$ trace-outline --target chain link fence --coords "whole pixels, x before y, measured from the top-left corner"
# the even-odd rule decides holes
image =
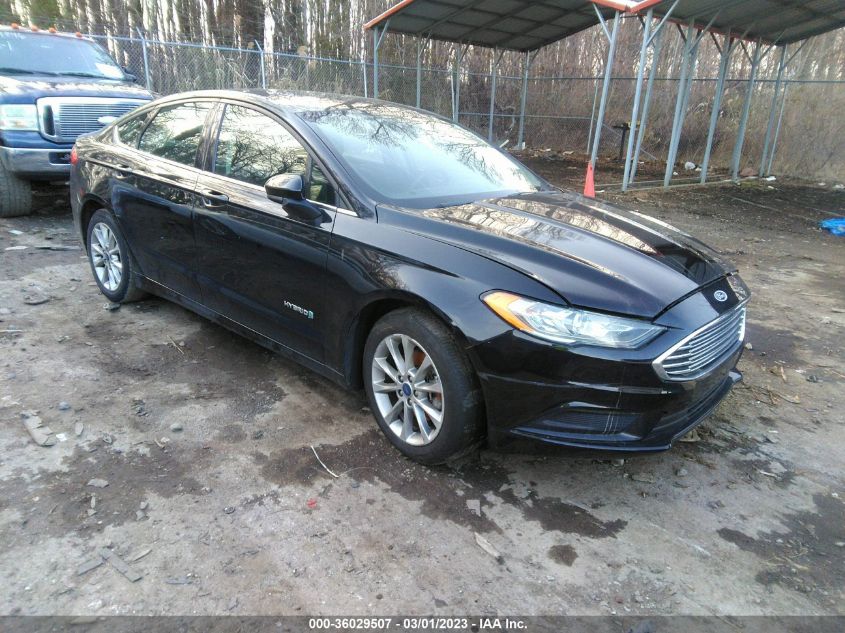
[[[153,92],[163,94],[199,89],[290,89],[367,96],[373,95],[373,64],[357,60],[343,60],[264,51],[256,44],[250,48],[235,48],[153,40],[136,33],[129,36],[92,35],[115,59]],[[498,74],[490,130],[492,74],[462,70],[456,75],[452,69],[379,64],[379,98],[398,103],[413,105],[451,118],[453,110],[453,87],[458,77],[460,123],[499,144],[514,148],[519,134],[523,77]],[[786,80],[783,128],[792,132],[780,135],[774,167],[781,172],[814,174],[818,177],[844,172],[845,151],[838,141],[845,132],[845,82]],[[594,128],[602,77],[532,77],[528,77],[524,137],[527,147],[563,152],[587,153]],[[676,164],[702,163],[716,82],[710,77],[694,79]],[[679,81],[675,78],[656,78],[648,116],[641,160],[663,161],[667,153]],[[717,169],[730,163],[748,83],[743,77],[727,80],[710,163]],[[622,125],[629,120],[635,85],[634,77],[617,77],[612,80],[599,152],[606,157],[618,157],[624,137]],[[764,77],[755,84],[742,165],[758,168],[775,82]],[[803,115],[808,110],[828,119],[824,127]]]
[[[198,89],[248,89],[259,88],[300,90],[372,96],[374,65],[358,60],[341,60],[262,51],[258,48],[235,48],[161,41],[144,38],[140,33],[133,36],[92,35],[120,64],[153,92],[163,95]],[[527,144],[565,150],[576,149],[586,151],[595,113],[595,103],[601,78],[529,78],[524,130]],[[492,75],[462,71],[457,74],[460,86],[460,123],[501,144],[515,146],[519,126],[522,77],[497,75],[492,130],[490,135]],[[379,97],[389,101],[419,107],[448,117],[452,116],[453,87],[456,75],[452,69],[422,68],[389,64],[379,64]],[[619,141],[620,133],[608,124],[603,133],[602,151],[610,153]]]

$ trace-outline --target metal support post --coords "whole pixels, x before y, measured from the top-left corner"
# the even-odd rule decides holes
[[[782,123],[789,86],[788,83],[784,88],[781,103],[780,112],[772,143],[771,149],[766,170],[766,175],[770,174],[772,170],[772,167]]]
[[[421,94],[422,72],[422,57],[424,42],[420,39],[418,39],[417,44],[416,87],[416,107],[421,108]]]
[[[419,38],[417,42],[416,73],[416,107],[420,109],[421,101],[421,90],[422,68],[422,42]]]
[[[590,125],[588,133],[588,139],[586,151],[590,153],[592,145],[592,139],[595,122],[596,107],[598,100],[599,81],[596,81],[595,84],[593,105],[591,110]]]
[[[643,26],[643,38],[636,87],[636,94],[633,108],[628,150],[626,157],[622,188],[624,192],[633,181],[635,175],[643,140],[654,83],[656,66],[662,44],[662,35],[664,26],[678,4],[680,0],[675,0],[658,24],[653,26],[653,10],[649,8]],[[640,119],[639,112],[644,74],[648,47],[653,45],[652,62],[645,97],[642,103],[643,112]]]
[[[732,39],[730,31],[728,31],[721,52],[721,57],[711,114],[705,151],[701,166],[700,184],[705,184],[706,182],[711,154],[720,112],[727,72],[730,65],[730,59],[736,46],[736,40]]]
[[[681,135],[688,106],[697,60],[698,49],[702,39],[719,16],[718,11],[703,28],[699,28],[697,36],[692,36],[695,29],[695,18],[690,21],[685,39],[684,56],[679,83],[679,87],[668,157],[664,181],[664,187],[668,187],[672,178],[680,142]]]
[[[604,18],[601,14],[596,5],[593,5],[594,9],[599,17],[601,26],[605,35],[609,41],[609,45],[598,115],[593,140],[593,144],[590,161],[590,164],[594,170],[599,150],[602,129],[611,79],[619,25],[621,21],[621,12],[617,11],[614,18],[614,22],[612,32],[609,32]]]
[[[458,117],[458,107],[457,103],[458,97],[457,92],[458,70],[460,51],[460,45],[459,43],[455,49],[455,54],[453,60],[451,88],[452,121],[457,121]]]
[[[631,170],[628,184],[633,183],[636,176],[641,151],[648,119],[652,93],[656,76],[657,64],[662,47],[663,37],[662,27],[656,34],[654,41],[652,56],[653,56],[653,62],[650,71],[643,106],[643,110],[637,132],[637,140],[631,166]]]
[[[262,89],[266,89],[267,87],[266,72],[264,56],[264,52],[258,41],[254,39],[254,42],[259,54],[260,65],[261,81]]]
[[[491,89],[489,110],[488,131],[488,141],[492,143],[494,138],[495,99],[496,98],[497,76],[498,66],[503,56],[504,51],[500,52],[494,49],[491,71]]]
[[[469,45],[463,46],[459,44],[455,50],[455,56],[453,60],[452,87],[452,119],[455,123],[459,122],[460,103],[461,63],[465,54],[468,49]]]
[[[771,173],[778,140],[782,124],[789,86],[788,82],[783,89],[783,95],[781,101],[780,112],[771,147],[765,173],[767,176]],[[784,68],[788,67],[790,63],[794,60],[804,47],[808,40],[804,40],[797,49],[789,56],[784,65]]]
[[[773,94],[763,148],[759,172],[760,176],[768,176],[767,166],[770,162],[768,157],[772,135],[777,114],[777,103],[779,98],[786,62],[786,57],[788,45],[781,46],[781,52],[775,84],[774,85]]]
[[[452,120],[457,121],[456,92],[456,87],[457,65],[460,45],[459,44],[455,51],[455,55],[453,59],[451,81],[451,100]]]
[[[745,99],[732,158],[732,179],[737,180],[739,175],[742,153],[753,94],[754,86],[761,56],[762,47],[759,39],[755,46]]]
[[[525,58],[524,67],[523,81],[521,94],[520,113],[517,144],[517,149],[524,149],[524,127],[527,102],[528,82],[530,67],[533,61],[534,57],[530,51],[528,51]]]
[[[373,27],[373,97],[378,100],[379,97],[379,49],[385,34],[389,25],[389,18],[382,27]]]
[[[378,82],[379,78],[378,67],[379,32],[379,27],[374,27],[372,35],[373,41],[373,94],[374,98],[378,98],[379,87]]]
[[[622,185],[622,191],[627,191],[631,169],[631,164],[638,124],[638,119],[642,92],[642,88],[652,25],[653,9],[648,9],[643,28],[643,34],[635,87],[634,101],[633,102],[627,151],[625,161]]]
[[[152,79],[150,74],[148,57],[147,42],[143,33],[139,27],[136,27],[142,46],[142,56],[144,67],[145,81],[146,89],[151,92],[152,90]]]
[[[678,86],[678,90],[671,133],[664,180],[664,187],[668,187],[673,175],[675,161],[677,154],[677,148],[683,123],[684,106],[687,91],[691,84],[687,79],[692,70],[690,63],[695,39],[693,34],[695,28],[693,19],[688,25]]]

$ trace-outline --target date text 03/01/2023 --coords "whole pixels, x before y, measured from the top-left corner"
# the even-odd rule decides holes
[[[330,618],[309,618],[308,627],[312,630],[365,630],[374,631],[403,630],[473,631],[518,631],[526,629],[526,622],[520,619],[493,617],[470,618],[464,617],[406,617],[402,618],[384,617],[348,617]]]

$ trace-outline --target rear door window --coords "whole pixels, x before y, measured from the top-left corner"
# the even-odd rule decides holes
[[[161,108],[147,127],[140,139],[139,149],[157,156],[190,166],[195,165],[197,154],[201,142],[205,121],[214,104],[207,102],[198,102],[194,103],[184,103]]]

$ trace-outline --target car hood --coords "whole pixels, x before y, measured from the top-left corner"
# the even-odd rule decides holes
[[[542,192],[483,200],[464,205],[424,210],[379,209],[379,221],[394,221],[411,230],[473,252],[518,270],[548,286],[572,305],[599,310],[653,318],[678,301],[705,285],[735,270],[733,266],[704,244],[680,230],[653,218],[568,192]]]
[[[38,98],[60,96],[86,96],[116,98],[153,99],[151,93],[141,86],[127,81],[104,79],[61,77],[49,75],[0,75],[0,98],[7,103],[34,103]]]

